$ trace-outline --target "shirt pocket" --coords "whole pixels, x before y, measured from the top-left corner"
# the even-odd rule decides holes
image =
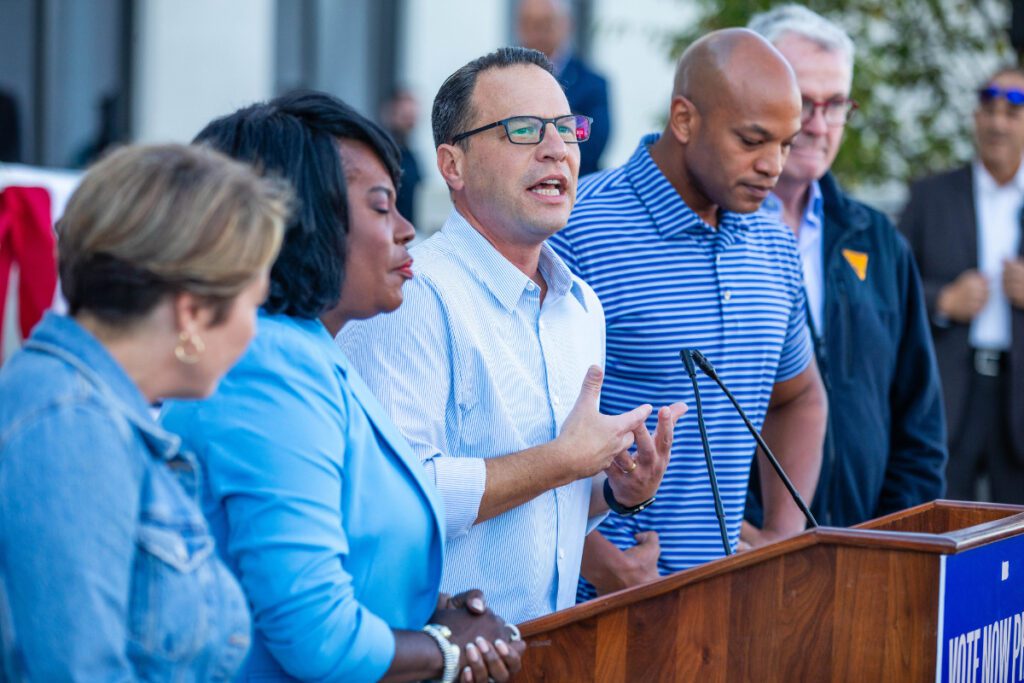
[[[209,644],[211,616],[206,594],[215,589],[211,555],[214,549],[214,541],[204,528],[187,525],[178,527],[143,519],[138,529],[137,550],[131,595],[130,620],[130,636],[135,645],[146,654],[172,661],[186,661],[198,655]]]

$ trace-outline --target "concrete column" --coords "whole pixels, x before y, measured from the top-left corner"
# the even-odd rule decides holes
[[[142,0],[138,5],[136,19],[136,55],[134,77],[134,128],[136,140],[140,142],[188,141],[211,119],[231,112],[244,105],[271,97],[274,83],[274,32],[275,0]]]

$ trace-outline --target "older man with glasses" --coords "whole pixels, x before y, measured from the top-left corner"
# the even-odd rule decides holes
[[[850,97],[854,51],[853,43],[842,28],[802,6],[789,4],[754,17],[748,26],[769,39],[793,67],[803,100],[802,125],[775,190],[761,210],[779,219],[792,230],[798,240],[807,296],[807,322],[831,407],[821,474],[811,509],[820,523],[844,527],[940,497],[944,492],[945,436],[940,387],[918,273],[909,248],[884,215],[846,195],[829,171],[840,149],[845,125],[857,105]],[[751,487],[746,518],[759,524],[760,502],[756,488]]]
[[[544,54],[523,48],[504,48],[466,64],[445,81],[435,99],[432,118],[438,168],[450,190],[454,209],[440,232],[414,249],[414,278],[404,288],[405,302],[396,313],[346,325],[338,341],[415,449],[446,502],[447,543],[442,591],[482,587],[493,610],[521,622],[574,604],[585,534],[612,509],[629,514],[650,506],[667,464],[675,422],[686,408],[681,404],[662,407],[653,436],[644,426],[652,406],[642,405],[617,415],[602,415],[598,409],[604,354],[604,311],[593,290],[573,274],[544,241],[565,226],[575,200],[580,145],[590,137],[590,118],[572,112]]]
[[[947,472],[950,497],[969,500],[984,497],[1002,503],[1024,503],[1024,248],[1022,212],[1024,193],[1024,69],[1007,66],[989,77],[978,91],[974,119],[977,156],[970,164],[914,183],[900,225],[910,242],[921,271],[946,403],[950,456]]]

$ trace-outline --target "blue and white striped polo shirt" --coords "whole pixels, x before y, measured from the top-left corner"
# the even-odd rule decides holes
[[[688,207],[654,163],[647,149],[659,136],[646,136],[626,166],[584,178],[568,226],[549,240],[568,265],[594,289],[604,306],[606,318],[606,377],[602,394],[602,411],[618,414],[646,402],[658,407],[682,400],[691,408],[677,425],[670,464],[653,506],[630,519],[611,514],[599,529],[622,548],[634,545],[633,533],[653,529],[660,534],[662,574],[685,569],[724,555],[698,430],[692,386],[679,359],[680,348],[698,348],[709,358],[759,429],[763,422],[774,383],[793,378],[807,367],[813,354],[805,323],[801,266],[793,234],[787,228],[760,215],[722,212],[718,230],[707,225]],[[710,443],[733,548],[738,540],[755,443],[723,393],[703,374],[699,382]],[[651,414],[650,429],[656,425],[656,414]]]

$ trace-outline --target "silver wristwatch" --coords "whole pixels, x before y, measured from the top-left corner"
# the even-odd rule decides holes
[[[437,683],[454,683],[458,675],[458,667],[460,656],[460,646],[450,641],[453,632],[446,626],[435,624],[428,624],[421,629],[434,639],[441,651],[444,665],[442,676]]]

